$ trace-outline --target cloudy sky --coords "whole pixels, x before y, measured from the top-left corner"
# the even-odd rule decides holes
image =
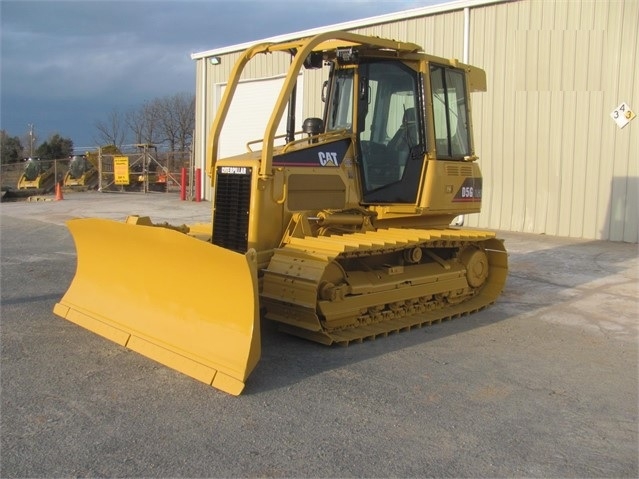
[[[75,147],[93,146],[97,137],[94,124],[114,109],[123,112],[140,106],[147,100],[183,92],[195,92],[195,63],[190,57],[191,53],[258,40],[274,36],[435,4],[445,3],[450,0],[208,0],[64,1],[0,0],[1,61],[0,98],[0,127],[10,135],[25,138],[31,124],[39,143],[56,133],[73,140]]]

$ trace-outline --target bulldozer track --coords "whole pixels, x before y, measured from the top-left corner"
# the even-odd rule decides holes
[[[261,297],[266,310],[266,317],[279,322],[283,331],[325,344],[337,343],[345,345],[460,317],[484,309],[496,300],[504,286],[507,274],[507,255],[501,240],[496,239],[493,232],[450,228],[438,230],[400,229],[392,228],[340,236],[292,238],[289,243],[276,250],[264,274]]]

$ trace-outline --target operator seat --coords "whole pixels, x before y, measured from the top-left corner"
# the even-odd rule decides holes
[[[414,107],[405,109],[401,126],[387,145],[387,154],[390,160],[399,166],[399,176],[401,178],[408,159],[411,148],[418,144],[419,138],[417,129],[416,112]]]

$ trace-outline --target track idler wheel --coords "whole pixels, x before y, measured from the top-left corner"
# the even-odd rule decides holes
[[[476,288],[481,287],[485,282],[489,273],[489,263],[487,255],[484,250],[474,246],[470,246],[463,250],[460,256],[460,260],[466,269],[466,275],[469,286]]]

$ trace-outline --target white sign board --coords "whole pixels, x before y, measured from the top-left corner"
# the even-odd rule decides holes
[[[619,128],[625,127],[631,120],[635,118],[635,114],[627,104],[623,101],[610,115],[616,123]]]

